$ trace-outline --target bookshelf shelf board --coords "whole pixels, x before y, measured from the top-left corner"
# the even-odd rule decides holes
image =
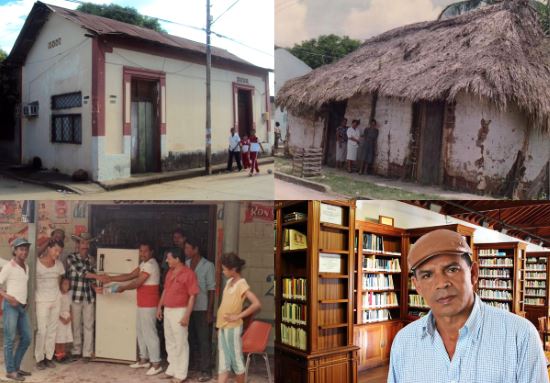
[[[524,271],[529,272],[546,272],[546,269],[524,269]]]
[[[290,254],[305,253],[307,252],[307,248],[305,249],[288,250],[284,250],[283,249],[282,254]]]
[[[364,307],[363,306],[362,311],[370,311],[384,309],[388,309],[399,308],[399,305],[393,305],[391,306],[386,306],[368,307]]]
[[[339,250],[323,249],[319,249],[318,253],[323,253],[338,254],[347,255],[350,253],[346,250]]]
[[[515,267],[512,265],[494,266],[493,265],[489,266],[485,265],[481,265],[478,267],[482,268],[493,269],[500,269],[505,268],[512,269]]]
[[[513,255],[499,256],[481,256],[481,255],[477,257],[481,259],[495,259],[510,258],[514,258],[514,256]]]
[[[479,289],[486,290],[496,290],[509,291],[513,291],[513,289],[511,288],[507,288],[491,287],[479,287]]]
[[[277,346],[282,349],[284,349],[288,352],[291,352],[299,355],[305,357],[307,357],[307,353],[306,351],[290,345],[282,342],[276,342]]]
[[[525,278],[525,280],[529,280],[542,281],[546,281],[546,278]]]
[[[287,325],[292,326],[304,328],[307,328],[307,326],[306,324],[302,324],[292,323],[289,321],[282,319],[281,322]]]
[[[479,297],[483,300],[494,301],[507,302],[511,302],[514,300],[510,299],[494,298]]]
[[[376,270],[377,271],[366,269],[362,269],[362,272],[365,274],[399,274],[402,272],[400,271],[394,271],[384,270],[386,271]]]
[[[284,227],[286,227],[296,225],[300,225],[307,224],[307,219],[308,218],[304,219],[293,221],[286,222],[281,225]]]
[[[347,226],[323,222],[320,222],[321,228],[327,228],[341,230],[345,231],[349,231],[349,227]]]
[[[347,275],[335,273],[320,273],[319,276],[319,278],[326,279],[349,279],[349,276]]]
[[[286,298],[282,297],[281,300],[284,301],[294,303],[299,303],[306,304],[307,302],[307,300],[305,300],[294,298]]]
[[[326,304],[343,303],[347,303],[350,301],[347,299],[323,299],[318,301],[320,302],[318,303],[322,304]]]
[[[319,325],[319,328],[323,330],[325,330],[339,328],[347,327],[349,325],[346,323],[340,323],[338,324],[333,324],[323,325]]]
[[[512,278],[511,277],[499,276],[480,276],[480,279],[500,280],[512,280]]]
[[[378,256],[394,258],[401,258],[401,254],[391,254],[379,252],[375,252],[363,249],[362,253],[363,253],[364,256]]]
[[[362,289],[363,294],[364,293],[369,292],[398,292],[401,290],[399,289],[370,289],[366,288],[368,289]]]
[[[422,306],[412,305],[407,306],[410,308],[420,309],[424,309],[428,310],[431,308],[428,306]]]
[[[541,298],[545,299],[547,297],[544,295],[532,295],[526,294],[525,297],[532,298]]]
[[[544,307],[547,305],[541,304],[527,304],[526,302],[525,306],[529,306],[540,307]]]

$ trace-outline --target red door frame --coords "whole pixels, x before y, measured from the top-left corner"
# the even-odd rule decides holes
[[[252,128],[256,130],[256,124],[254,120],[254,108],[253,106],[254,102],[255,88],[254,86],[246,85],[238,83],[233,82],[233,126],[238,134],[239,130],[238,111],[238,94],[239,90],[251,91],[251,116]]]

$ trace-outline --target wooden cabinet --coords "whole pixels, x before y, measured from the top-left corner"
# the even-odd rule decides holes
[[[526,318],[532,322],[538,328],[538,318],[550,316],[550,291],[549,287],[550,281],[550,251],[544,252],[526,252],[526,258],[525,273],[538,273],[546,279],[542,280],[536,280],[530,276],[530,278],[525,280],[525,301],[524,310],[526,313]]]
[[[391,346],[397,333],[403,326],[403,322],[400,320],[386,322],[358,325],[354,326],[354,341],[356,345],[362,345],[358,352],[358,369],[360,371],[379,366],[388,363],[390,358]]]

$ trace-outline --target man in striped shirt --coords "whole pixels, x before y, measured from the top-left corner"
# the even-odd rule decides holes
[[[546,363],[541,341],[534,326],[525,319],[501,309],[495,308],[481,301],[474,291],[474,285],[478,282],[479,266],[471,261],[472,252],[465,239],[458,233],[449,230],[439,229],[424,235],[412,246],[407,259],[413,282],[419,294],[424,298],[431,309],[428,315],[408,325],[397,334],[392,346],[388,383],[424,383],[429,382],[472,383],[543,383],[548,382]]]

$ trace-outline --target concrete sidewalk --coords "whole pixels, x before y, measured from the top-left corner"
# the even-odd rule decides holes
[[[138,187],[172,181],[193,178],[205,175],[203,168],[177,171],[141,174],[122,179],[99,182],[78,182],[73,180],[70,176],[48,170],[34,171],[27,167],[4,164],[0,164],[0,174],[8,178],[22,182],[43,186],[58,191],[64,191],[80,195],[101,193],[107,191],[111,191]],[[212,165],[212,174],[218,174],[223,173],[226,168],[226,164]],[[270,164],[274,162],[274,157],[265,157],[258,160],[260,165],[265,164]]]

